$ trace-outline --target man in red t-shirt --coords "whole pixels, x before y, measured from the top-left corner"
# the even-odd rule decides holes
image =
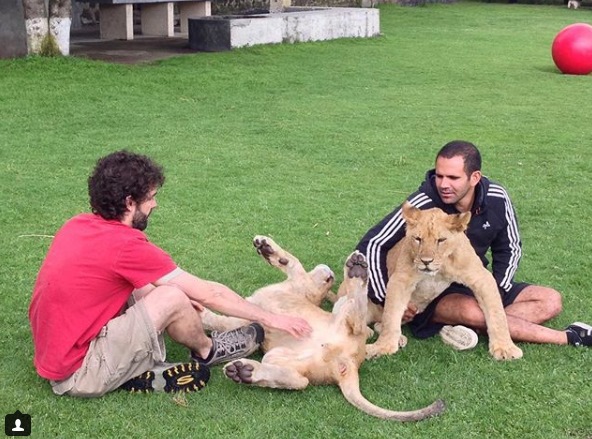
[[[148,157],[120,150],[100,159],[88,181],[92,213],[80,214],[67,221],[57,233],[38,274],[29,311],[35,351],[34,363],[39,375],[49,380],[55,393],[87,397],[98,396],[118,388],[137,391],[163,390],[167,392],[200,390],[209,378],[209,366],[249,355],[257,349],[264,336],[263,327],[258,323],[208,337],[205,332],[198,311],[206,307],[224,314],[245,319],[288,332],[296,337],[309,336],[311,329],[304,319],[270,313],[247,301],[224,285],[199,278],[179,268],[167,253],[149,241],[143,231],[147,226],[150,213],[157,206],[156,193],[164,182],[163,169]],[[166,354],[163,336],[165,330],[172,339],[191,349],[192,362],[173,364],[165,362]]]

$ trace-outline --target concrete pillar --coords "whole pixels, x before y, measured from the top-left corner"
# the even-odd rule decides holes
[[[167,3],[146,3],[141,5],[141,30],[143,35],[161,36],[174,37],[174,5],[171,1]]]
[[[26,31],[22,0],[0,0],[0,58],[12,58],[25,56],[27,53],[27,46]]]
[[[282,0],[270,0],[269,8],[269,12],[272,13],[279,13],[283,12],[284,8],[284,5]]]
[[[73,1],[72,0],[71,25],[71,29],[73,30],[77,30],[82,28],[81,15],[83,11],[83,6],[84,6],[81,2]]]
[[[133,4],[126,4],[112,5],[102,4],[99,6],[100,14],[100,35],[101,39],[114,39],[133,40]]]
[[[207,16],[211,16],[211,1],[201,1],[199,2],[180,2],[176,4],[178,4],[180,20],[180,32],[184,34],[188,34],[188,18],[195,18]]]

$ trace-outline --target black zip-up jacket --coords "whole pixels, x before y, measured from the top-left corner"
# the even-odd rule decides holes
[[[475,200],[471,211],[472,215],[466,234],[485,267],[489,267],[489,262],[486,256],[487,251],[491,248],[492,262],[492,272],[501,292],[510,290],[522,254],[520,237],[515,212],[507,191],[500,185],[483,176],[475,189]],[[373,303],[384,304],[388,277],[386,264],[387,252],[405,236],[405,224],[399,206],[365,234],[356,248],[367,257],[369,268],[368,294]],[[438,195],[435,184],[435,170],[431,170],[426,173],[425,181],[420,185],[419,189],[407,198],[410,203],[420,209],[438,207],[450,214],[459,213],[453,205],[444,204]]]

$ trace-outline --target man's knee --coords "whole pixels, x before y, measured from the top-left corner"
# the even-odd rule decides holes
[[[545,321],[550,319],[561,313],[562,309],[562,297],[560,293],[554,289],[547,287],[532,285],[530,285],[519,294],[515,303],[520,302],[534,302],[538,304],[538,308],[543,315],[539,316]]]
[[[160,330],[164,329],[169,324],[174,321],[182,314],[193,310],[190,300],[184,292],[175,286],[160,286],[153,290],[142,299],[149,315],[156,327]]]
[[[484,315],[477,301],[474,297],[458,294],[452,294],[441,299],[436,307],[434,317],[434,321],[447,324],[460,324],[477,328],[481,328],[485,326],[485,320]]]
[[[464,306],[459,309],[460,317],[460,323],[470,327],[477,328],[486,328],[486,322],[485,317],[483,311],[479,306],[477,300],[469,302]]]
[[[546,292],[544,301],[546,306],[545,307],[548,314],[548,320],[556,316],[561,313],[562,309],[562,298],[561,294],[557,291],[550,288],[546,288]]]

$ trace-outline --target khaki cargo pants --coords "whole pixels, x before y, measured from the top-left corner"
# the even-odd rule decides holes
[[[164,340],[162,334],[157,332],[152,323],[142,300],[127,308],[125,313],[109,321],[92,342],[80,368],[70,377],[61,381],[51,381],[52,389],[55,394],[83,397],[97,397],[116,389],[126,381],[151,369],[157,364],[164,362],[166,355]]]

